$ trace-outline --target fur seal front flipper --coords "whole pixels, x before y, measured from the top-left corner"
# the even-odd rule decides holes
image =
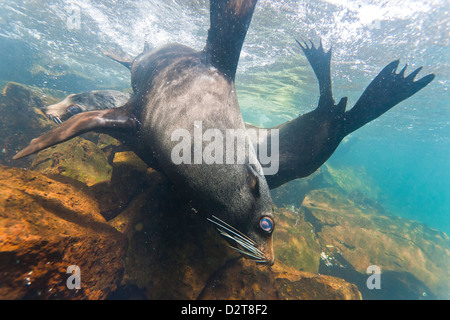
[[[399,60],[395,60],[386,66],[375,78],[368,86],[354,106],[354,107],[345,113],[344,130],[343,134],[347,135],[380,116],[402,101],[410,97],[425,87],[435,78],[435,74],[430,74],[414,82],[415,77],[423,67],[416,68],[412,73],[405,77],[405,73],[407,65],[398,73],[396,73],[399,64]]]
[[[257,0],[210,0],[210,16],[211,26],[208,32],[207,43],[204,50],[212,65],[232,80],[234,80],[242,46],[248,30]]]
[[[95,111],[81,113],[74,116],[60,126],[31,141],[29,145],[12,158],[16,160],[35,153],[41,150],[68,140],[84,133],[91,131],[108,134],[114,137],[121,134],[136,131],[138,125],[136,119],[130,116],[126,107],[122,107],[114,109]]]
[[[327,53],[323,50],[322,40],[317,50],[312,42],[310,47],[304,40],[304,44],[301,44],[297,39],[296,41],[303,51],[309,62],[314,72],[319,83],[319,96],[318,109],[325,108],[334,104],[332,93],[331,70],[331,58],[332,52],[331,48]]]
[[[430,74],[415,82],[414,79],[421,69],[417,69],[405,78],[406,65],[400,72],[396,73],[399,61],[395,61],[387,65],[368,86],[355,105],[350,110],[346,112],[347,98],[342,98],[336,106],[332,96],[330,66],[331,51],[325,52],[321,43],[317,49],[311,41],[310,47],[306,42],[302,44],[297,41],[306,56],[314,71],[319,83],[320,98],[316,109],[295,119],[275,127],[279,132],[279,170],[277,174],[266,177],[269,187],[273,189],[292,180],[308,176],[317,170],[334,152],[344,137],[383,114],[397,104],[413,95],[429,84],[435,78],[434,74]],[[270,133],[264,143],[270,144]]]

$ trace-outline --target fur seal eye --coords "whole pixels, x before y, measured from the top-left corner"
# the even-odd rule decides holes
[[[77,105],[69,105],[71,106],[67,107],[66,111],[72,114],[73,115],[77,114],[82,112],[82,109]]]
[[[260,220],[260,228],[266,232],[271,233],[273,229],[273,223],[271,219],[267,217],[265,217]]]

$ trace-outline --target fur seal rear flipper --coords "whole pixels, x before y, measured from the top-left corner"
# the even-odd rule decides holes
[[[37,138],[32,140],[29,145],[14,156],[14,160],[19,159],[32,154],[49,147],[60,143],[87,132],[94,131],[108,134],[114,137],[122,138],[122,133],[131,133],[136,131],[138,127],[138,123],[136,119],[132,117],[126,107],[120,107],[120,108],[105,110],[86,112],[75,115],[58,127]]]
[[[325,52],[321,43],[317,49],[313,43],[309,45],[305,42],[303,44],[297,41],[306,56],[314,71],[319,83],[320,98],[316,109],[295,119],[275,127],[279,130],[279,170],[277,174],[265,177],[271,189],[275,188],[292,180],[308,176],[318,169],[334,152],[344,137],[383,114],[397,104],[415,94],[431,82],[435,78],[434,74],[430,74],[416,81],[413,80],[422,68],[417,69],[405,78],[406,65],[400,72],[396,73],[399,61],[393,61],[382,70],[369,85],[351,110],[346,111],[347,98],[342,98],[336,106],[332,95],[330,65],[331,57],[331,51]],[[269,135],[266,142],[270,145],[271,140]]]

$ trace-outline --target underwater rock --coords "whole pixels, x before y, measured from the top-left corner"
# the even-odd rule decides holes
[[[303,201],[302,208],[306,221],[310,222],[314,229],[324,255],[332,259],[342,256],[343,262],[338,264],[342,267],[349,263],[349,270],[353,268],[367,279],[366,271],[369,266],[374,265],[381,267],[381,278],[382,288],[377,298],[392,297],[388,292],[383,296],[381,291],[385,288],[389,288],[388,279],[404,283],[413,278],[416,279],[404,285],[405,290],[417,290],[404,295],[411,297],[414,293],[416,298],[420,298],[424,291],[429,298],[432,294],[442,299],[448,299],[449,283],[450,241],[444,233],[412,220],[386,215],[379,208],[377,204],[366,201],[355,201],[336,187],[311,191]],[[360,287],[360,291],[364,294],[364,287]],[[390,276],[383,279],[383,274]],[[402,278],[392,278],[397,275]],[[403,276],[407,272],[409,276]],[[332,264],[329,260],[327,264]]]
[[[298,212],[294,212],[281,208],[275,210],[277,221],[276,230],[274,234],[274,248],[277,260],[282,262],[288,266],[292,267],[298,270],[317,274],[319,270],[321,247],[314,231],[314,228],[311,223],[305,220],[304,215]]]
[[[277,263],[272,267],[259,266],[252,262],[241,258],[230,261],[210,278],[208,284],[204,289],[198,299],[212,300],[215,299],[225,299],[229,298],[241,300],[344,300],[360,300],[361,296],[356,286],[341,279],[329,276],[317,275],[296,270],[281,263]]]
[[[58,182],[36,172],[0,166],[0,278],[0,299],[103,299],[116,289],[122,277],[125,240],[122,234],[108,224],[100,214],[94,198],[70,185]],[[70,290],[66,285],[70,275],[66,273],[68,266],[77,265],[81,273],[81,289]]]
[[[318,189],[333,187],[338,189],[344,193],[353,195],[354,194],[375,200],[378,200],[382,195],[382,191],[370,175],[363,166],[356,166],[340,165],[332,166],[326,163],[321,169],[323,175],[323,179],[321,185]]]
[[[27,158],[12,162],[12,158],[19,150],[28,145],[31,140],[56,126],[53,122],[48,119],[40,109],[47,103],[54,103],[57,101],[50,96],[41,93],[25,86],[10,81],[5,87],[0,98],[0,134],[0,164],[14,166],[28,167],[31,162],[31,158]]]
[[[112,168],[109,163],[106,155],[97,145],[92,142],[80,137],[77,137],[64,143],[51,147],[40,152],[36,155],[31,165],[30,169],[37,171],[53,178],[56,175],[62,175],[79,181],[89,186],[102,182],[109,181],[111,177]]]
[[[294,209],[300,207],[306,195],[310,192],[314,190],[333,187],[351,196],[356,201],[366,201],[374,203],[383,197],[381,190],[366,171],[364,167],[346,166],[332,166],[325,163],[322,167],[311,175],[305,178],[294,180],[271,191],[272,197],[275,204],[279,207],[291,208]],[[378,209],[382,210],[381,205]]]
[[[324,166],[318,170],[308,177],[294,180],[279,187],[271,190],[271,194],[274,204],[278,207],[291,208],[294,212],[295,208],[300,207],[303,200],[306,195],[311,191],[323,187],[324,176],[325,176],[324,170]]]
[[[162,174],[148,168],[131,152],[116,154],[111,180],[90,187],[68,178],[66,182],[57,181],[34,171],[0,166],[0,275],[4,281],[0,282],[0,299],[102,299],[115,298],[128,299],[137,297],[148,299],[248,299],[268,297],[278,299],[359,299],[360,295],[355,286],[337,278],[305,273],[286,266],[279,260],[273,268],[257,266],[254,262],[243,260],[238,253],[228,247],[212,226],[189,205]],[[110,205],[124,192],[129,199],[119,210],[120,214],[107,223],[101,212],[106,197],[110,199]],[[65,284],[71,275],[66,273],[68,266],[77,265],[81,271],[81,290],[69,290]],[[229,278],[229,272],[236,273],[236,277]]]
[[[141,193],[150,186],[154,186],[158,184],[163,180],[162,176],[150,168],[136,155],[132,151],[114,153],[111,176],[109,180],[95,184],[90,190],[95,194],[101,213],[106,219],[110,220],[126,209],[134,197]]]

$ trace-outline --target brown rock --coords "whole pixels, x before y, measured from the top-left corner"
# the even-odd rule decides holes
[[[356,286],[338,278],[327,276],[314,275],[310,273],[302,272],[278,262],[272,267],[258,266],[253,262],[240,258],[229,261],[210,278],[207,285],[198,298],[212,300],[212,299],[267,300],[342,300],[361,299],[361,296]]]
[[[313,226],[322,251],[331,256],[337,253],[343,257],[358,273],[366,275],[367,268],[371,265],[376,265],[380,267],[384,275],[395,272],[403,278],[395,281],[404,282],[405,272],[413,276],[409,278],[414,278],[410,284],[414,284],[418,290],[425,286],[417,285],[413,282],[422,282],[438,297],[446,299],[449,291],[449,273],[448,264],[450,260],[450,242],[446,234],[416,221],[398,217],[385,215],[380,211],[376,202],[350,200],[346,194],[334,188],[311,191],[303,200],[303,210],[306,218]],[[423,294],[430,296],[430,292],[410,292],[419,298]]]
[[[161,174],[145,167],[133,154],[118,154],[115,160],[111,183],[103,183],[81,190],[68,183],[59,182],[35,172],[5,167],[0,167],[0,276],[5,280],[0,283],[0,299],[105,299],[113,295],[125,298],[136,297],[136,291],[129,288],[136,288],[141,296],[148,299],[359,299],[360,295],[355,286],[333,277],[301,272],[278,261],[272,268],[257,265],[253,262],[243,259],[235,251],[228,248],[226,243],[206,220],[198,215]],[[95,197],[108,190],[110,197],[124,192],[122,181],[126,184],[130,199],[119,216],[106,223],[99,209],[99,203]],[[68,290],[65,283],[69,276],[66,272],[69,265],[80,266],[82,288],[77,291]],[[286,213],[280,215],[282,230],[293,223],[293,216]],[[312,240],[300,237],[299,243]]]
[[[106,223],[100,214],[94,199],[73,186],[55,181],[35,172],[0,166],[0,279],[0,299],[102,299],[115,289],[122,276],[123,270],[122,259],[124,247],[124,240],[120,233]],[[70,265],[77,265],[81,271],[81,290],[69,290],[66,286],[66,281],[69,276],[66,271]]]
[[[311,272],[317,274],[319,269],[321,247],[314,231],[314,227],[309,222],[305,221],[304,215],[297,212],[293,212],[281,208],[276,210],[277,223],[274,235],[274,248],[277,260],[282,262],[286,265],[301,271]]]
[[[47,103],[57,102],[55,99],[42,93],[20,84],[11,82],[6,85],[0,98],[0,114],[3,114],[0,118],[0,164],[27,167],[31,162],[31,158],[22,159],[17,161],[12,161],[12,157],[20,150],[29,144],[30,141],[43,133],[56,126],[56,124],[49,120],[40,109]]]

